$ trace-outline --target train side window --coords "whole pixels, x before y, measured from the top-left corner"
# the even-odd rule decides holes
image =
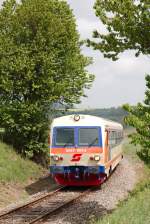
[[[109,134],[108,144],[110,148],[113,148],[116,144],[116,132],[114,131],[110,131]]]
[[[121,131],[110,131],[109,133],[108,144],[110,148],[112,148],[120,144],[123,138],[123,132]]]
[[[117,140],[117,144],[120,144],[123,138],[123,132],[122,131],[118,131]]]

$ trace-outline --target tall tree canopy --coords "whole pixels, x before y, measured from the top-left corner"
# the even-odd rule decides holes
[[[23,0],[18,3],[14,0],[6,0],[0,10],[0,125],[5,128],[5,140],[13,144],[19,151],[32,157],[32,156],[45,150],[46,142],[46,131],[48,127],[48,118],[47,114],[51,105],[55,102],[60,102],[66,104],[78,103],[80,99],[84,94],[84,88],[89,88],[92,82],[94,77],[86,71],[86,67],[90,62],[89,58],[83,56],[80,49],[79,36],[76,27],[74,15],[66,2],[59,0]]]
[[[96,14],[105,26],[107,30],[105,34],[100,32],[96,30],[93,33],[93,37],[96,38],[96,41],[87,41],[88,45],[93,47],[95,50],[99,50],[103,53],[105,57],[111,58],[113,60],[117,60],[120,53],[126,50],[134,50],[137,57],[141,53],[148,56],[150,53],[150,0],[97,0],[94,7]],[[129,116],[126,119],[126,123],[136,128],[137,133],[131,135],[132,141],[135,144],[140,144],[142,149],[138,153],[146,162],[150,162],[150,76],[146,75],[146,82],[147,90],[146,92],[144,104],[139,103],[137,106],[133,106],[125,105],[124,108],[129,112]]]
[[[134,0],[97,0],[94,7],[96,15],[102,22],[105,25],[107,32],[106,34],[102,34],[96,30],[95,30],[92,36],[98,40],[96,42],[92,41],[88,41],[89,44],[92,45],[95,50],[99,50],[103,53],[105,57],[111,58],[114,60],[118,60],[118,54],[128,49],[132,49],[136,51],[136,57],[141,53],[146,55],[150,54],[150,0],[138,0],[140,1]]]

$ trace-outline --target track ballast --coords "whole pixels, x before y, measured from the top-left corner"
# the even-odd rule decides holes
[[[6,212],[2,214],[0,214],[0,224],[34,224],[41,223],[49,217],[57,212],[61,211],[61,209],[68,206],[74,202],[87,194],[92,191],[93,188],[91,188],[73,189],[66,187],[61,187],[55,191],[47,194],[41,197],[26,204]]]

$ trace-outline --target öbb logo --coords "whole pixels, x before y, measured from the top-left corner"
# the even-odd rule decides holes
[[[82,154],[74,154],[71,161],[75,162],[80,161]]]

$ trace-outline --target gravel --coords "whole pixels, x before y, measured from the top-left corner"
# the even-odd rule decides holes
[[[100,217],[113,209],[117,206],[118,202],[126,198],[129,192],[132,191],[138,178],[137,179],[135,168],[133,164],[131,164],[127,158],[124,158],[116,169],[107,181],[97,190],[91,193],[85,198],[79,199],[81,200],[65,209],[64,209],[58,214],[52,216],[43,224],[51,224],[49,223],[58,224],[86,224],[90,222],[92,220],[96,218]]]

